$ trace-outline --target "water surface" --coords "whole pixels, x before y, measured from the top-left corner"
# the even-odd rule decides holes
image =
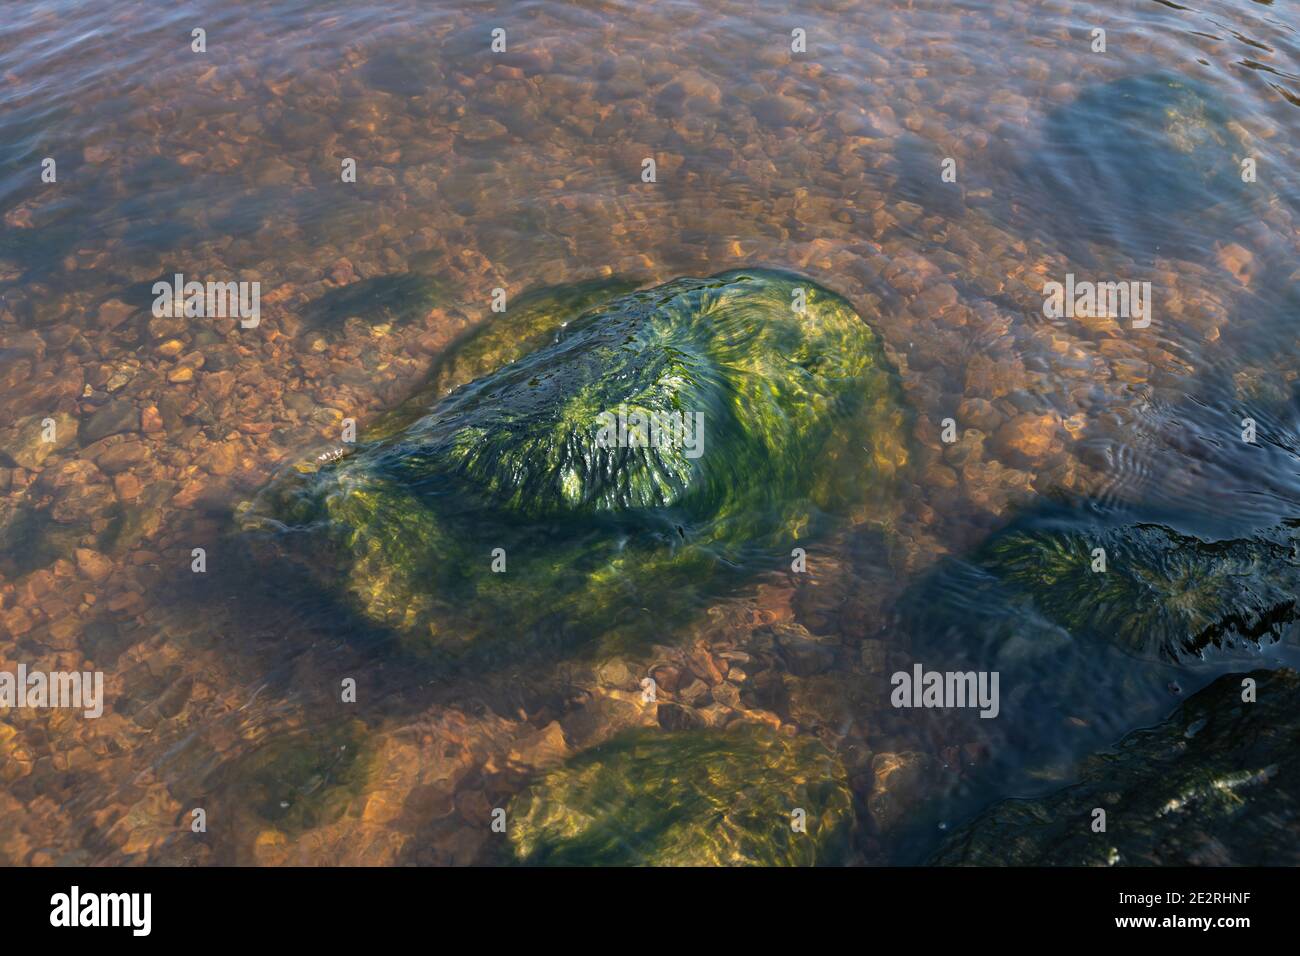
[[[1064,506],[1082,523],[1123,511],[1211,540],[1249,535],[1298,517],[1296,130],[1300,107],[1300,25],[1287,2],[729,3],[108,3],[48,2],[7,3],[0,35],[0,413],[6,459],[0,470],[0,662],[104,670],[110,705],[97,721],[29,708],[0,714],[0,859],[7,863],[485,863],[510,857],[489,822],[541,772],[631,729],[754,722],[817,739],[843,764],[856,804],[850,863],[919,862],[951,828],[999,797],[1040,793],[1075,779],[1078,763],[1227,671],[1297,662],[1291,642],[1179,661],[1140,659],[1110,646],[1035,644],[1005,667],[1001,716],[891,708],[889,674],[918,662],[943,670],[993,666],[968,631],[910,631],[896,605],[946,559],[959,560],[1019,515]],[[640,646],[606,654],[584,640],[470,664],[419,654],[286,568],[256,562],[231,515],[287,464],[330,451],[345,417],[367,426],[417,390],[454,340],[492,318],[493,289],[519,304],[531,290],[604,280],[643,285],[757,266],[793,270],[844,296],[883,339],[911,408],[911,473],[895,510],[869,510],[810,547],[807,573],[774,566]],[[1207,180],[1151,162],[1149,132],[1170,79],[1194,87],[1226,142],[1198,144],[1257,160],[1254,184],[1215,168]],[[154,317],[152,283],[174,275],[261,283],[262,322]],[[1078,278],[1152,283],[1152,325],[1044,316],[1043,283]],[[16,422],[55,415],[77,424],[77,437],[38,461],[24,455]],[[668,698],[648,708],[639,695],[650,674]],[[192,808],[207,810],[208,832],[190,833]],[[344,678],[357,681],[356,703],[339,701]],[[193,548],[205,548],[207,572],[191,572]],[[806,30],[807,53],[791,53],[794,29]],[[41,182],[44,158],[56,160],[57,182]],[[1257,423],[1256,443],[1241,442],[1244,418]],[[195,27],[206,30],[206,53],[190,49]]]

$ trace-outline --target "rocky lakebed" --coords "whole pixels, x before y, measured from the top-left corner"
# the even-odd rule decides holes
[[[35,4],[0,39],[0,674],[102,673],[103,714],[0,699],[0,863],[7,865],[1294,865],[1300,862],[1300,341],[1300,178],[1294,174],[1297,34],[1264,5],[1213,3],[1233,29],[1209,43],[1197,16],[1173,4],[1124,5],[1101,53],[1085,28],[1091,2],[857,5],[821,0],[804,13],[807,49],[795,50],[788,18],[739,4],[605,5],[586,19],[566,6],[385,5],[381,13],[280,3],[261,13],[200,3],[162,15],[135,1],[85,15],[91,38],[75,57],[55,43],[69,11]],[[202,315],[165,287],[178,278],[257,283],[258,315]],[[1134,282],[1131,315],[1051,292]],[[972,676],[963,705],[925,690],[928,673]],[[204,52],[191,50],[190,18],[210,23]]]

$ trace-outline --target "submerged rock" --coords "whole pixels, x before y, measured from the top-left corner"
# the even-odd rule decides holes
[[[1252,648],[1292,635],[1297,617],[1296,596],[1300,583],[1300,556],[1292,529],[1278,529],[1271,535],[1210,542],[1157,524],[1080,523],[1049,516],[1034,516],[1020,521],[986,542],[965,564],[949,564],[907,606],[917,625],[935,630],[945,618],[956,626],[980,627],[994,619],[1012,623],[1039,616],[1078,638],[1109,641],[1139,656],[1177,660],[1201,656],[1210,649]]]
[[[47,566],[59,559],[73,560],[77,546],[86,529],[82,523],[59,523],[51,513],[51,508],[35,508],[29,502],[0,499],[0,575],[16,577]]]
[[[635,619],[659,628],[708,584],[788,559],[791,546],[819,533],[847,511],[883,519],[895,500],[895,473],[906,463],[905,416],[896,379],[876,335],[841,297],[797,276],[760,269],[678,280],[647,290],[603,299],[598,289],[552,295],[493,321],[439,364],[427,389],[380,421],[375,434],[333,458],[298,466],[244,509],[244,526],[271,531],[276,546],[344,584],[363,613],[376,622],[446,644],[468,641],[494,627],[516,637],[546,617],[565,628],[608,633]],[[804,313],[792,308],[800,292],[807,298]]]
[[[440,287],[429,277],[414,273],[401,273],[361,280],[329,291],[308,305],[302,313],[304,334],[320,333],[336,334],[347,319],[363,317],[368,325],[392,324],[401,325],[423,317],[438,303],[442,293]]]
[[[508,813],[510,842],[519,860],[529,864],[572,865],[808,865],[837,863],[847,844],[853,821],[852,798],[843,767],[815,739],[782,736],[765,727],[744,724],[725,731],[634,732],[585,753],[546,774],[513,801]],[[792,825],[800,809],[806,832],[797,832]]]
[[[1185,702],[1162,725],[1130,734],[1113,749],[1085,760],[1079,783],[1039,799],[1002,801],[953,834],[930,861],[942,865],[1115,865],[1162,866],[1211,865],[1300,865],[1300,697],[1300,675],[1291,670],[1224,675]],[[1244,676],[1257,681],[1256,702],[1242,702]],[[1105,833],[1092,832],[1093,813],[1098,807],[1107,813]]]
[[[0,432],[0,461],[7,461],[29,470],[39,470],[50,455],[74,443],[77,437],[78,421],[65,413],[57,412],[49,416],[37,414],[20,419]]]
[[[391,435],[427,414],[430,408],[453,391],[552,343],[567,323],[594,307],[635,289],[636,283],[615,279],[599,279],[531,291],[515,298],[510,304],[508,314],[488,320],[463,337],[436,362],[424,386],[401,406],[380,417],[367,431],[367,440],[376,440]]]
[[[208,786],[225,793],[240,811],[250,813],[259,821],[270,824],[282,831],[293,833],[334,822],[363,791],[370,772],[370,758],[366,750],[366,727],[359,721],[338,721],[315,727],[311,733],[298,732],[272,738],[254,750],[217,768]]]
[[[1252,218],[1241,176],[1241,162],[1250,152],[1233,126],[1226,106],[1211,90],[1191,80],[1171,74],[1159,73],[1125,78],[1088,87],[1075,100],[1055,110],[1045,121],[1044,145],[1029,164],[1026,175],[1042,184],[1044,195],[1064,212],[1065,220],[1087,238],[1114,244],[1136,252],[1173,251],[1187,235],[1202,236],[1203,224],[1197,221],[1212,208],[1238,223]]]

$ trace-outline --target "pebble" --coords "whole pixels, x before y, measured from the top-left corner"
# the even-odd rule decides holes
[[[995,454],[1013,464],[1035,465],[1061,449],[1063,443],[1059,440],[1060,418],[1054,414],[1030,414],[1026,413],[1012,418],[999,428],[993,437],[992,444]]]
[[[87,654],[92,629],[166,611],[149,568],[182,566],[209,518],[198,505],[229,508],[242,481],[255,488],[276,465],[312,444],[316,426],[335,433],[340,408],[363,421],[415,384],[432,357],[484,315],[485,289],[511,290],[617,272],[655,279],[758,261],[799,266],[851,298],[899,353],[922,438],[941,417],[955,416],[962,440],[946,447],[931,435],[901,548],[923,566],[985,519],[1002,519],[1040,475],[1059,475],[1067,439],[1087,435],[1104,410],[1168,365],[1109,319],[1036,326],[1043,281],[1068,269],[1061,251],[1008,234],[981,209],[1001,209],[1002,192],[982,182],[1006,138],[997,126],[1031,127],[1046,106],[1071,101],[1100,69],[1067,32],[1034,38],[1059,44],[1064,61],[1014,57],[1005,90],[971,99],[952,78],[977,75],[978,57],[911,44],[902,14],[862,14],[878,46],[810,32],[810,54],[793,56],[781,30],[759,52],[716,45],[688,56],[672,45],[676,20],[651,6],[626,13],[652,34],[650,44],[546,43],[545,25],[494,60],[418,55],[383,75],[401,92],[371,90],[365,43],[346,52],[339,68],[269,76],[238,61],[203,72],[201,109],[185,92],[148,84],[134,91],[129,139],[80,147],[86,171],[109,176],[103,223],[125,223],[120,200],[136,198],[117,168],[154,175],[162,194],[198,175],[231,177],[232,190],[214,197],[201,239],[149,250],[129,233],[88,231],[50,261],[70,282],[28,281],[21,251],[0,257],[0,282],[21,286],[1,299],[0,528],[18,503],[42,502],[41,519],[70,534],[60,562],[0,584],[0,657],[27,634]],[[607,662],[574,695],[628,693],[579,704],[547,699],[560,718],[471,718],[442,703],[401,716],[429,736],[428,749],[394,750],[348,821],[298,836],[253,826],[241,851],[263,862],[319,861],[370,851],[409,861],[378,824],[427,851],[482,859],[470,838],[437,833],[435,803],[463,835],[518,784],[495,776],[549,765],[643,714],[637,679],[649,672],[663,694],[647,718],[670,730],[730,723],[745,705],[795,735],[809,730],[779,711],[782,682],[857,668],[887,674],[897,635],[833,648],[817,636],[853,620],[855,635],[876,622],[842,594],[866,585],[823,581],[793,611],[789,594],[767,603],[751,594],[699,646]],[[1222,348],[1242,291],[1257,283],[1268,245],[1244,230],[1217,248],[1207,270],[1163,261],[1169,327],[1195,348]],[[305,306],[331,289],[413,268],[415,261],[456,291],[409,325],[364,322],[363,334],[302,332]],[[262,280],[262,326],[246,331],[233,321],[151,316],[128,288],[168,272],[181,248],[197,275]],[[939,786],[920,744],[891,745],[863,766],[872,819],[886,832]],[[209,681],[180,712],[177,729],[208,745],[229,731],[227,715],[248,703],[253,687],[200,652],[192,645],[153,648]],[[160,753],[114,727],[107,714],[86,745],[51,734],[61,750],[114,755],[98,781],[105,832],[134,802],[120,799]],[[929,199],[895,190],[905,130],[941,155],[963,156],[964,218],[937,217]],[[0,802],[0,824],[27,814],[19,831],[37,859],[60,860],[85,823]],[[176,862],[174,828],[116,831],[143,859]],[[324,181],[338,178],[314,147],[331,142],[361,158],[358,182],[326,196]],[[38,193],[5,212],[6,229],[36,238],[54,207]],[[259,733],[285,733],[284,719],[257,708],[284,703],[268,691],[252,706]],[[0,779],[32,771],[40,745],[18,760],[0,739]],[[623,188],[622,184],[656,155],[661,182]],[[838,542],[809,557],[822,568],[849,550]],[[45,417],[57,420],[57,442],[33,444]],[[166,138],[178,122],[197,132],[180,150]],[[850,51],[869,85],[835,66]],[[320,643],[302,653],[302,674],[320,665]],[[524,700],[546,680],[521,678]]]
[[[113,564],[111,560],[99,552],[86,548],[78,548],[75,552],[77,566],[79,571],[92,581],[98,583],[107,579],[113,571]]]
[[[84,443],[88,444],[108,436],[137,430],[139,426],[139,414],[134,404],[127,399],[114,399],[91,415],[81,426],[81,437]]]

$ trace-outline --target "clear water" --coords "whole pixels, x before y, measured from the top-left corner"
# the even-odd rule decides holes
[[[1062,500],[1105,512],[1122,507],[1209,539],[1246,535],[1296,517],[1300,404],[1296,403],[1298,22],[1286,2],[830,3],[788,8],[737,3],[129,3],[7,3],[0,43],[0,425],[61,412],[79,422],[78,439],[37,463],[0,468],[6,536],[0,563],[0,668],[102,669],[109,703],[99,720],[31,708],[0,713],[0,858],[7,863],[476,863],[508,856],[488,823],[540,770],[640,723],[669,726],[676,717],[637,709],[642,677],[708,654],[785,696],[710,687],[716,720],[763,720],[820,739],[847,767],[860,817],[852,862],[918,862],[950,828],[1000,796],[1037,793],[1070,781],[1078,759],[1161,716],[1222,671],[1296,661],[1292,643],[1178,663],[1143,660],[1097,644],[1032,646],[1012,661],[956,632],[908,633],[893,606],[944,557],[961,557],[1016,516]],[[597,638],[459,662],[414,651],[284,567],[257,562],[230,516],[284,465],[333,448],[342,417],[367,424],[411,394],[458,335],[492,318],[491,296],[613,277],[645,284],[757,265],[796,270],[846,297],[887,343],[912,411],[913,466],[895,511],[858,517],[810,549],[808,575],[777,568],[708,603],[648,647],[606,649]],[[1218,111],[1208,122],[1256,159],[1257,182],[1168,166],[1148,139],[1168,77],[1190,84]],[[953,669],[1004,666],[1001,717],[891,708],[888,675],[915,662]],[[1066,276],[1152,283],[1151,328],[1044,316],[1042,284]],[[152,283],[171,274],[262,283],[262,323],[151,317]],[[924,753],[940,768],[904,797],[915,811],[887,826],[869,810],[876,756]],[[832,666],[797,676],[771,640],[797,624],[832,650]],[[949,447],[941,438],[945,418],[984,433]],[[998,433],[1015,419],[1038,424],[1039,445]],[[192,808],[208,810],[208,833],[189,833]],[[344,678],[357,680],[357,703],[339,703]],[[807,53],[791,54],[792,29],[807,31]],[[1124,103],[1090,92],[1123,82]],[[1239,440],[1245,417],[1258,423],[1253,446]],[[205,548],[207,572],[191,573],[193,548]],[[56,159],[57,182],[41,182],[43,158]],[[191,51],[193,28],[206,30],[207,53]],[[493,29],[506,30],[507,52],[490,51]],[[655,159],[658,182],[642,182],[643,159]],[[1106,28],[1106,52],[1092,52],[1095,26]],[[340,181],[346,158],[356,159],[356,183]]]

